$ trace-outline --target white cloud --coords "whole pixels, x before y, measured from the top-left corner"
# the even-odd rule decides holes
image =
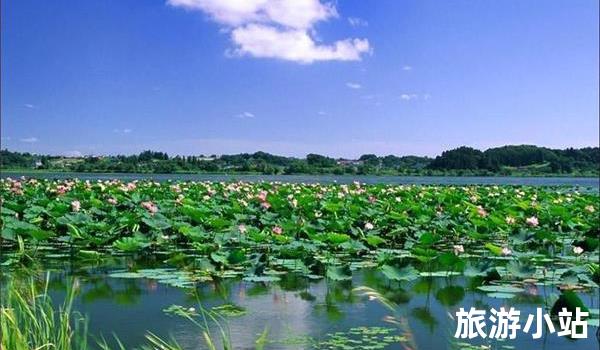
[[[407,101],[411,100],[418,99],[418,95],[416,94],[411,94],[403,93],[405,94],[401,94],[400,98],[403,100]]]
[[[431,97],[431,95],[427,93],[421,95],[413,93],[404,93],[400,95],[400,99],[407,101],[419,99],[425,100],[429,100]]]
[[[354,89],[358,89],[362,88],[362,85],[358,83],[352,82],[347,82],[346,85],[348,88]]]
[[[29,109],[35,109],[36,107],[35,105],[31,104],[27,103],[29,104],[24,104],[24,108],[25,107]]]
[[[236,115],[236,117],[241,119],[254,118],[255,116],[254,114],[246,111],[242,113]]]
[[[233,52],[238,55],[247,55],[264,58],[274,58],[304,63],[310,63],[317,61],[337,60],[342,61],[360,60],[362,53],[369,51],[369,42],[365,39],[347,39],[338,41],[331,45],[317,45],[306,30],[287,30],[260,24],[250,24],[243,27],[239,27],[233,30],[231,35],[233,40],[238,46]]]
[[[368,22],[366,20],[356,17],[349,17],[348,20],[349,24],[354,27],[363,26],[368,26]]]
[[[405,64],[402,68],[402,70],[407,71],[409,71],[413,69],[412,66],[406,65]]]
[[[233,27],[239,26],[250,23],[255,23],[259,22],[263,23],[272,22],[283,26],[302,29],[307,29],[313,26],[315,22],[326,20],[331,17],[337,17],[337,13],[335,7],[329,4],[323,4],[316,0],[295,0],[291,1],[273,0],[167,0],[167,3],[176,7],[182,7],[191,10],[199,10],[205,12],[216,22]]]
[[[123,128],[125,129],[113,129],[114,134],[115,133],[122,134],[128,134],[132,132],[134,130],[127,128]]]
[[[274,0],[166,0],[169,5],[207,13],[212,19],[226,28],[234,44],[234,48],[226,53],[240,56],[247,55],[255,57],[283,59],[300,63],[311,63],[317,61],[339,60],[344,61],[360,60],[362,55],[371,52],[371,48],[367,39],[345,39],[336,41],[330,44],[318,44],[313,37],[317,34],[313,26],[318,22],[323,21],[339,16],[333,4],[324,4],[317,0],[296,0],[292,1]]]
[[[320,110],[319,112],[318,110],[318,115],[322,115],[323,116],[328,114],[324,111]]]
[[[26,138],[21,138],[20,141],[26,143],[34,143],[38,142],[38,138],[34,137],[30,137]]]

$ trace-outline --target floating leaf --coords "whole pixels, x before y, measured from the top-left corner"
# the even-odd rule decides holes
[[[347,266],[328,266],[327,269],[326,275],[329,279],[337,281],[349,280],[352,279],[352,274],[350,268]]]
[[[400,281],[404,280],[405,281],[410,281],[418,278],[419,274],[418,270],[412,266],[408,266],[400,268],[388,265],[384,265],[380,267],[380,271],[388,278],[392,280]]]
[[[478,289],[485,292],[494,293],[519,293],[524,292],[524,289],[508,285],[483,285],[485,286],[480,286],[476,288]]]

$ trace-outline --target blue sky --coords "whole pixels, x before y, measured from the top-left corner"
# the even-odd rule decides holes
[[[43,1],[2,1],[2,148],[53,154],[128,154],[151,148],[175,154],[222,154],[262,150],[278,154],[301,156],[314,152],[334,156],[355,157],[365,153],[435,155],[444,150],[462,145],[484,148],[507,144],[534,144],[558,148],[599,145],[598,0],[524,1],[519,0],[477,1],[384,1],[340,0],[336,2],[305,0],[284,3],[276,0],[164,0]]]

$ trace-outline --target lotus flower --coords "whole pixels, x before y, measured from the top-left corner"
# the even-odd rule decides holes
[[[272,230],[273,234],[277,235],[281,235],[283,231],[283,230],[280,226],[276,226],[272,228]]]
[[[267,195],[268,193],[265,191],[260,191],[260,192],[257,196],[257,198],[261,201],[266,201]]]
[[[149,213],[153,215],[154,214],[158,211],[158,207],[152,202],[151,201],[141,202],[141,206],[146,209]]]
[[[81,203],[77,200],[75,200],[71,202],[71,207],[72,211],[76,212],[80,211],[81,205]]]
[[[573,246],[573,252],[575,255],[579,255],[583,253],[584,249],[578,246]]]
[[[477,208],[478,215],[481,217],[485,217],[489,214],[487,212],[483,207],[479,206]]]
[[[533,216],[526,219],[526,222],[529,226],[536,227],[540,224],[539,223],[538,218],[534,216]]]
[[[464,253],[464,246],[462,245],[455,245],[453,246],[454,252],[454,254],[457,255]]]

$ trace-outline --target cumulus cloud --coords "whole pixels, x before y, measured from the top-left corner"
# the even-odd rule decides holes
[[[348,88],[354,89],[358,89],[362,88],[362,85],[358,83],[352,82],[347,82],[346,85]]]
[[[412,70],[412,66],[406,65],[405,64],[402,68],[402,70],[407,71],[408,71]]]
[[[24,108],[25,107],[29,109],[35,109],[36,107],[35,105],[31,104],[27,103],[29,104],[24,104]]]
[[[34,143],[38,142],[38,138],[36,137],[30,137],[26,138],[21,138],[20,141],[26,143]]]
[[[317,22],[329,20],[338,16],[336,9],[332,4],[325,4],[317,0],[296,0],[292,1],[276,0],[166,0],[169,5],[186,9],[204,12],[213,20],[223,26],[230,35],[234,48],[227,53],[240,56],[245,55],[262,58],[273,58],[308,64],[317,61],[327,61],[331,60],[348,61],[360,60],[363,54],[371,52],[371,48],[367,39],[350,38],[336,41],[330,44],[320,44],[314,38],[316,33],[314,26]]]
[[[349,24],[354,27],[364,26],[368,26],[368,22],[366,20],[356,17],[349,17],[348,20]]]
[[[254,114],[246,111],[242,113],[236,115],[236,117],[241,119],[254,118],[255,116]]]
[[[132,132],[134,130],[127,128],[123,129],[114,129],[113,131],[114,133],[123,134],[128,134]]]

